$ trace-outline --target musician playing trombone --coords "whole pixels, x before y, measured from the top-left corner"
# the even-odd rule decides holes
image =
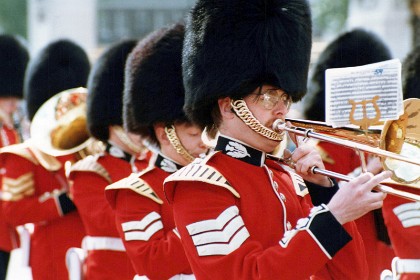
[[[389,196],[384,200],[383,211],[384,219],[388,229],[390,239],[397,257],[392,262],[392,267],[393,279],[402,279],[407,280],[420,279],[420,203],[410,201],[406,199],[394,196]],[[419,86],[420,80],[420,70],[419,66],[420,58],[420,47],[416,47],[408,54],[403,63],[403,69],[402,73],[403,83],[403,89],[405,108],[405,113],[408,117],[407,124],[407,134],[415,135],[419,135],[419,125],[420,116],[418,113],[420,110],[420,90]],[[420,182],[418,178],[419,174],[416,174],[416,169],[405,166],[403,172],[411,177],[415,174],[417,176],[417,182],[408,183],[398,182],[394,180],[387,180],[391,186],[399,190],[408,191],[420,195]]]
[[[329,68],[354,67],[383,61],[391,59],[391,53],[387,46],[375,33],[360,29],[355,29],[341,34],[327,45],[319,57],[316,64],[313,69],[308,89],[308,93],[305,97],[305,117],[310,120],[324,122],[326,113],[325,107],[326,99],[326,94],[325,71]],[[381,209],[377,209],[364,215],[355,221],[359,231],[363,239],[369,271],[368,279],[373,280],[379,279],[380,275],[383,270],[391,267],[391,261],[395,255],[391,246],[385,225],[383,219]],[[361,159],[358,153],[353,149],[325,141],[319,141],[315,146],[319,151],[326,169],[343,174],[347,174],[354,178],[362,172],[361,164]],[[376,157],[370,156],[367,162],[367,171],[377,175],[382,169],[380,159]],[[341,180],[340,184],[345,183]]]
[[[184,108],[191,119],[205,128],[210,135],[219,134],[214,152],[205,158],[196,160],[167,178],[164,185],[166,197],[172,205],[176,225],[196,279],[367,279],[367,267],[362,240],[353,221],[368,212],[381,207],[386,194],[372,192],[373,187],[390,176],[388,171],[375,176],[367,173],[359,176],[340,190],[335,182],[324,176],[310,173],[311,166],[324,167],[320,155],[308,145],[300,145],[288,159],[294,162],[296,172],[266,156],[277,147],[284,136],[271,128],[277,119],[284,119],[293,101],[299,100],[305,93],[311,46],[311,23],[308,3],[302,0],[284,1],[219,1],[199,0],[189,15],[183,53],[183,67],[186,102]]]

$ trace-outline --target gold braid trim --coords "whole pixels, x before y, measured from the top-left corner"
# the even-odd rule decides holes
[[[244,100],[240,99],[231,102],[231,105],[234,110],[236,114],[246,125],[259,134],[271,140],[279,141],[283,140],[284,133],[279,134],[272,130],[265,127],[254,117],[252,113],[247,106]]]
[[[165,132],[171,144],[177,152],[179,154],[185,159],[189,162],[195,161],[194,160],[195,158],[190,154],[188,152],[181,143],[176,133],[175,129],[176,128],[173,125],[165,127]]]

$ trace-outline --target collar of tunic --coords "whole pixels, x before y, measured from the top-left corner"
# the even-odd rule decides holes
[[[224,154],[250,164],[261,167],[265,162],[266,157],[266,153],[252,147],[236,139],[222,135],[221,134],[218,138],[216,146],[214,151],[220,151]]]

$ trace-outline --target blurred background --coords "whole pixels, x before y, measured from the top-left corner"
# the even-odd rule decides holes
[[[0,0],[0,33],[8,33],[19,34],[27,43],[32,55],[52,40],[63,37],[72,39],[82,45],[90,56],[93,61],[107,45],[124,38],[141,38],[149,32],[164,25],[183,19],[194,3],[194,0]],[[420,0],[309,0],[312,7],[314,28],[313,60],[316,60],[318,54],[328,42],[340,33],[356,27],[361,27],[376,32],[390,47],[394,57],[402,60],[412,47],[419,44],[420,38]]]

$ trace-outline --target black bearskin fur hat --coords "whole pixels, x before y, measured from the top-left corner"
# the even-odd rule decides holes
[[[123,112],[124,124],[127,130],[131,132],[138,133],[144,137],[153,137],[153,132],[152,128],[153,124],[161,122],[167,124],[171,124],[177,121],[185,121],[187,120],[182,109],[184,102],[184,89],[182,79],[181,59],[182,55],[182,47],[184,36],[184,25],[180,24],[176,24],[167,28],[162,28],[153,32],[139,42],[128,58],[126,65],[124,97],[123,102]]]
[[[321,121],[325,121],[325,70],[332,68],[336,68],[360,66],[383,61],[391,59],[391,55],[390,51],[383,41],[375,34],[361,29],[355,29],[339,36],[329,44],[319,57],[313,71],[309,85],[309,91],[305,98],[305,117],[310,120]]]
[[[25,76],[24,87],[24,94],[27,104],[28,120],[32,120],[36,112],[43,103],[56,94],[67,89],[79,87],[86,87],[87,80],[90,68],[90,63],[87,55],[81,47],[72,41],[63,39],[52,42],[45,47],[32,59],[29,62]]]
[[[312,28],[309,4],[304,0],[198,0],[189,15],[187,22],[183,54],[183,75],[186,94],[184,108],[188,116],[193,121],[204,127],[212,123],[211,112],[212,108],[217,105],[217,99],[224,97],[239,99],[244,97],[263,84],[269,84],[282,89],[291,96],[294,101],[300,100],[306,92],[308,70],[309,66],[312,40]]]
[[[108,127],[111,125],[122,125],[122,102],[124,86],[124,75],[125,63],[129,54],[137,44],[137,40],[124,40],[109,47],[98,59],[89,75],[88,84],[87,113],[87,118],[88,128],[91,135],[96,138],[103,141],[107,141],[109,137],[109,131]]]
[[[23,84],[25,72],[29,58],[29,54],[27,48],[14,36],[5,34],[0,36],[0,97],[12,97],[23,98]]]
[[[420,46],[416,46],[407,56],[403,62],[402,69],[403,91],[403,99],[414,98],[420,98]]]

